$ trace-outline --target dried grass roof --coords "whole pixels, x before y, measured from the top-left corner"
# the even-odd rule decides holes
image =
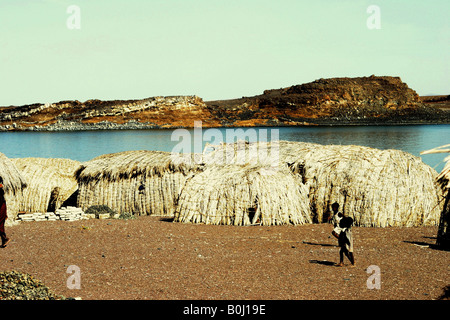
[[[27,181],[23,176],[18,170],[12,161],[6,157],[3,153],[0,153],[0,183],[4,184],[5,193],[11,193],[15,194],[17,191],[21,190],[27,186]]]
[[[298,161],[300,155],[313,149],[323,147],[322,145],[311,143],[283,141],[265,142],[250,142],[241,140],[234,143],[222,143],[218,145],[207,144],[204,151],[202,161],[208,165],[228,165],[230,164],[245,165],[282,166]]]
[[[205,154],[205,162],[209,165],[225,156],[228,160],[267,164],[278,165],[288,165],[294,173],[298,174],[310,189],[310,199],[315,222],[322,222],[325,213],[330,210],[330,205],[334,202],[339,202],[344,213],[353,217],[356,225],[367,226],[401,226],[434,225],[438,223],[440,210],[439,201],[439,190],[435,182],[436,171],[422,162],[420,158],[399,150],[381,150],[367,147],[351,145],[324,145],[309,143],[280,141],[272,143],[246,143],[224,144],[213,147],[213,151]],[[278,152],[278,158],[272,155],[272,151]]]
[[[11,159],[21,173],[28,180],[28,186],[23,192],[23,196],[19,204],[19,210],[33,212],[46,212],[49,202],[51,193],[55,188],[59,188],[58,199],[58,203],[60,204],[69,198],[78,188],[78,184],[74,177],[75,170],[80,166],[80,162],[68,159],[48,158],[19,158],[17,159]]]
[[[444,162],[447,162],[446,163],[443,169],[438,176],[437,179],[443,189],[450,189],[450,155],[446,157],[445,156]],[[447,145],[446,145],[429,150],[421,152],[421,154],[425,154],[446,153],[450,153],[450,144],[449,144]]]
[[[154,175],[161,175],[165,172],[182,172],[186,173],[191,170],[196,168],[195,162],[191,160],[192,155],[177,157],[168,152],[140,150],[138,151],[128,151],[103,155],[86,162],[82,163],[80,167],[76,170],[75,175],[79,182],[84,181],[104,179],[111,181],[115,181],[121,179],[127,179],[141,175],[153,176]]]
[[[304,153],[298,150],[295,154],[301,154],[301,159],[296,165],[304,180],[311,182],[317,219],[321,220],[324,213],[324,204],[330,204],[335,201],[340,202],[343,212],[354,217],[356,225],[369,226],[405,226],[434,225],[438,223],[440,211],[439,202],[439,191],[435,183],[436,171],[422,162],[420,158],[399,150],[381,150],[365,147],[348,145],[350,146],[331,146],[315,147]]]
[[[287,167],[275,167],[242,165],[225,165],[223,166],[209,166],[203,171],[192,176],[186,183],[179,197],[174,221],[188,223],[222,224],[231,225],[248,225],[257,223],[262,225],[297,224],[311,223],[311,215],[307,190],[298,179]]]

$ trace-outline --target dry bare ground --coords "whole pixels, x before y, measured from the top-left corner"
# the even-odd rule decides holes
[[[344,300],[427,300],[438,299],[443,295],[445,287],[450,284],[450,252],[434,248],[437,227],[397,228],[372,228],[354,227],[354,239],[356,267],[351,268],[347,259],[346,266],[340,268],[333,265],[338,259],[337,239],[330,237],[331,225],[327,224],[271,226],[267,227],[255,226],[245,227],[198,225],[174,223],[167,219],[146,216],[130,220],[88,220],[69,222],[63,221],[22,223],[5,230],[12,240],[6,248],[0,250],[0,271],[15,270],[28,273],[39,279],[56,293],[69,297],[80,297],[84,300],[244,300],[315,300],[319,299]],[[372,265],[379,266],[381,273],[381,289],[369,289],[366,282],[370,276],[365,269]],[[77,265],[81,271],[81,289],[68,289],[67,280],[70,275],[66,271],[70,265]]]

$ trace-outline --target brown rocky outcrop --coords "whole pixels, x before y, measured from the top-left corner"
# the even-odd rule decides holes
[[[138,129],[153,128],[182,127],[202,118],[207,126],[219,126],[220,122],[215,122],[202,99],[196,96],[174,96],[172,97],[155,97],[139,100],[116,100],[112,101],[90,100],[83,103],[78,101],[63,101],[52,104],[36,104],[17,107],[0,108],[0,126],[7,130],[48,130],[52,131],[67,130],[112,129]]]
[[[253,119],[270,124],[292,125],[297,124],[367,124],[390,123],[424,123],[428,122],[439,123],[448,123],[450,119],[449,114],[441,111],[433,105],[425,105],[416,92],[403,83],[399,77],[371,77],[321,79],[308,83],[275,90],[266,90],[262,95],[232,100],[207,102],[213,114],[227,122],[231,119],[238,123],[246,120],[253,121]]]
[[[0,107],[0,130],[79,130],[102,129],[133,129],[187,127],[193,127],[195,121],[202,121],[203,127],[238,126],[256,126],[327,125],[370,124],[450,123],[450,111],[441,107],[448,97],[422,99],[398,77],[378,76],[369,77],[319,79],[312,82],[279,89],[267,90],[261,95],[237,99],[205,102],[197,96],[154,97],[140,100],[116,100],[112,101],[90,100],[85,102],[73,101],[63,101],[51,104],[36,104],[21,106]]]
[[[450,95],[439,95],[437,96],[424,96],[420,97],[421,101],[426,105],[443,110],[448,111],[450,111]]]

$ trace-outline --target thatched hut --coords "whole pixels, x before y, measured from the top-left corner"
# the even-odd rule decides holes
[[[8,215],[10,219],[6,220],[13,220],[19,211],[17,197],[21,194],[23,189],[27,187],[27,182],[23,175],[19,171],[11,160],[7,158],[4,154],[0,153],[0,183],[3,184],[5,192],[5,197],[7,202],[8,208]]]
[[[446,163],[441,173],[437,176],[437,180],[440,185],[442,189],[444,194],[442,211],[440,217],[437,239],[437,245],[441,247],[446,249],[450,249],[450,187],[450,155],[443,159]],[[437,148],[428,151],[422,152],[422,154],[439,153],[450,153],[450,144]]]
[[[75,173],[79,188],[77,205],[85,210],[94,205],[105,205],[119,213],[129,213],[141,215],[173,216],[175,208],[174,203],[188,175],[197,170],[198,166],[192,161],[184,161],[167,152],[140,150],[142,151],[129,151],[103,155],[83,163]]]
[[[245,143],[236,148],[236,144],[216,146],[214,151],[205,156],[207,162],[215,162],[210,159],[240,159],[238,161],[254,159],[254,155],[272,155],[269,157],[259,156],[258,161],[268,162],[274,165],[288,165],[294,173],[298,175],[309,190],[310,203],[314,222],[324,222],[333,202],[338,202],[342,211],[354,219],[355,225],[384,227],[389,226],[407,226],[434,225],[438,223],[440,211],[439,204],[439,189],[434,180],[436,171],[422,162],[420,158],[399,150],[380,150],[366,147],[350,145],[323,145],[308,143],[279,141],[274,143],[259,143],[258,147],[254,148],[252,143]],[[241,148],[248,148],[248,153],[242,152]],[[233,157],[238,151],[240,156]]]
[[[74,175],[75,170],[79,167],[80,162],[68,159],[42,158],[19,158],[17,159],[11,159],[12,161],[28,182],[28,186],[23,192],[19,198],[19,211],[30,212],[54,212],[62,206],[66,201],[70,201],[71,196],[73,198],[78,188],[78,185]]]
[[[324,215],[334,201],[341,204],[341,210],[354,219],[356,225],[385,227],[390,226],[407,226],[436,225],[439,217],[439,191],[434,180],[436,171],[422,162],[420,158],[399,150],[380,150],[372,148],[351,145],[343,146],[336,145],[320,146],[315,145],[306,152],[304,146],[300,146],[300,150],[292,149],[285,159],[291,158],[297,154],[302,156],[299,160],[292,163],[291,167],[302,175],[303,179],[310,183],[310,197],[317,222],[323,221]]]
[[[269,225],[292,224],[302,224],[311,222],[311,214],[309,206],[308,192],[297,176],[293,174],[286,166],[279,167],[241,165],[211,165],[206,167],[205,171],[196,174],[188,179],[179,197],[174,221],[186,223],[222,224],[227,225],[250,225],[254,224]]]

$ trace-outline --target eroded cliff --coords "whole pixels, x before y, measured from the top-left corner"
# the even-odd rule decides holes
[[[205,102],[197,96],[154,97],[138,100],[116,100],[112,101],[90,100],[84,102],[74,101],[63,101],[51,104],[38,104],[4,107],[0,108],[0,130],[29,130],[42,131],[109,129],[131,129],[193,127],[195,121],[202,121],[203,127],[240,126],[260,126],[323,125],[425,123],[450,123],[450,112],[438,104],[422,99],[398,77],[371,77],[321,79],[308,83],[280,89],[267,90],[261,95],[237,99]]]

